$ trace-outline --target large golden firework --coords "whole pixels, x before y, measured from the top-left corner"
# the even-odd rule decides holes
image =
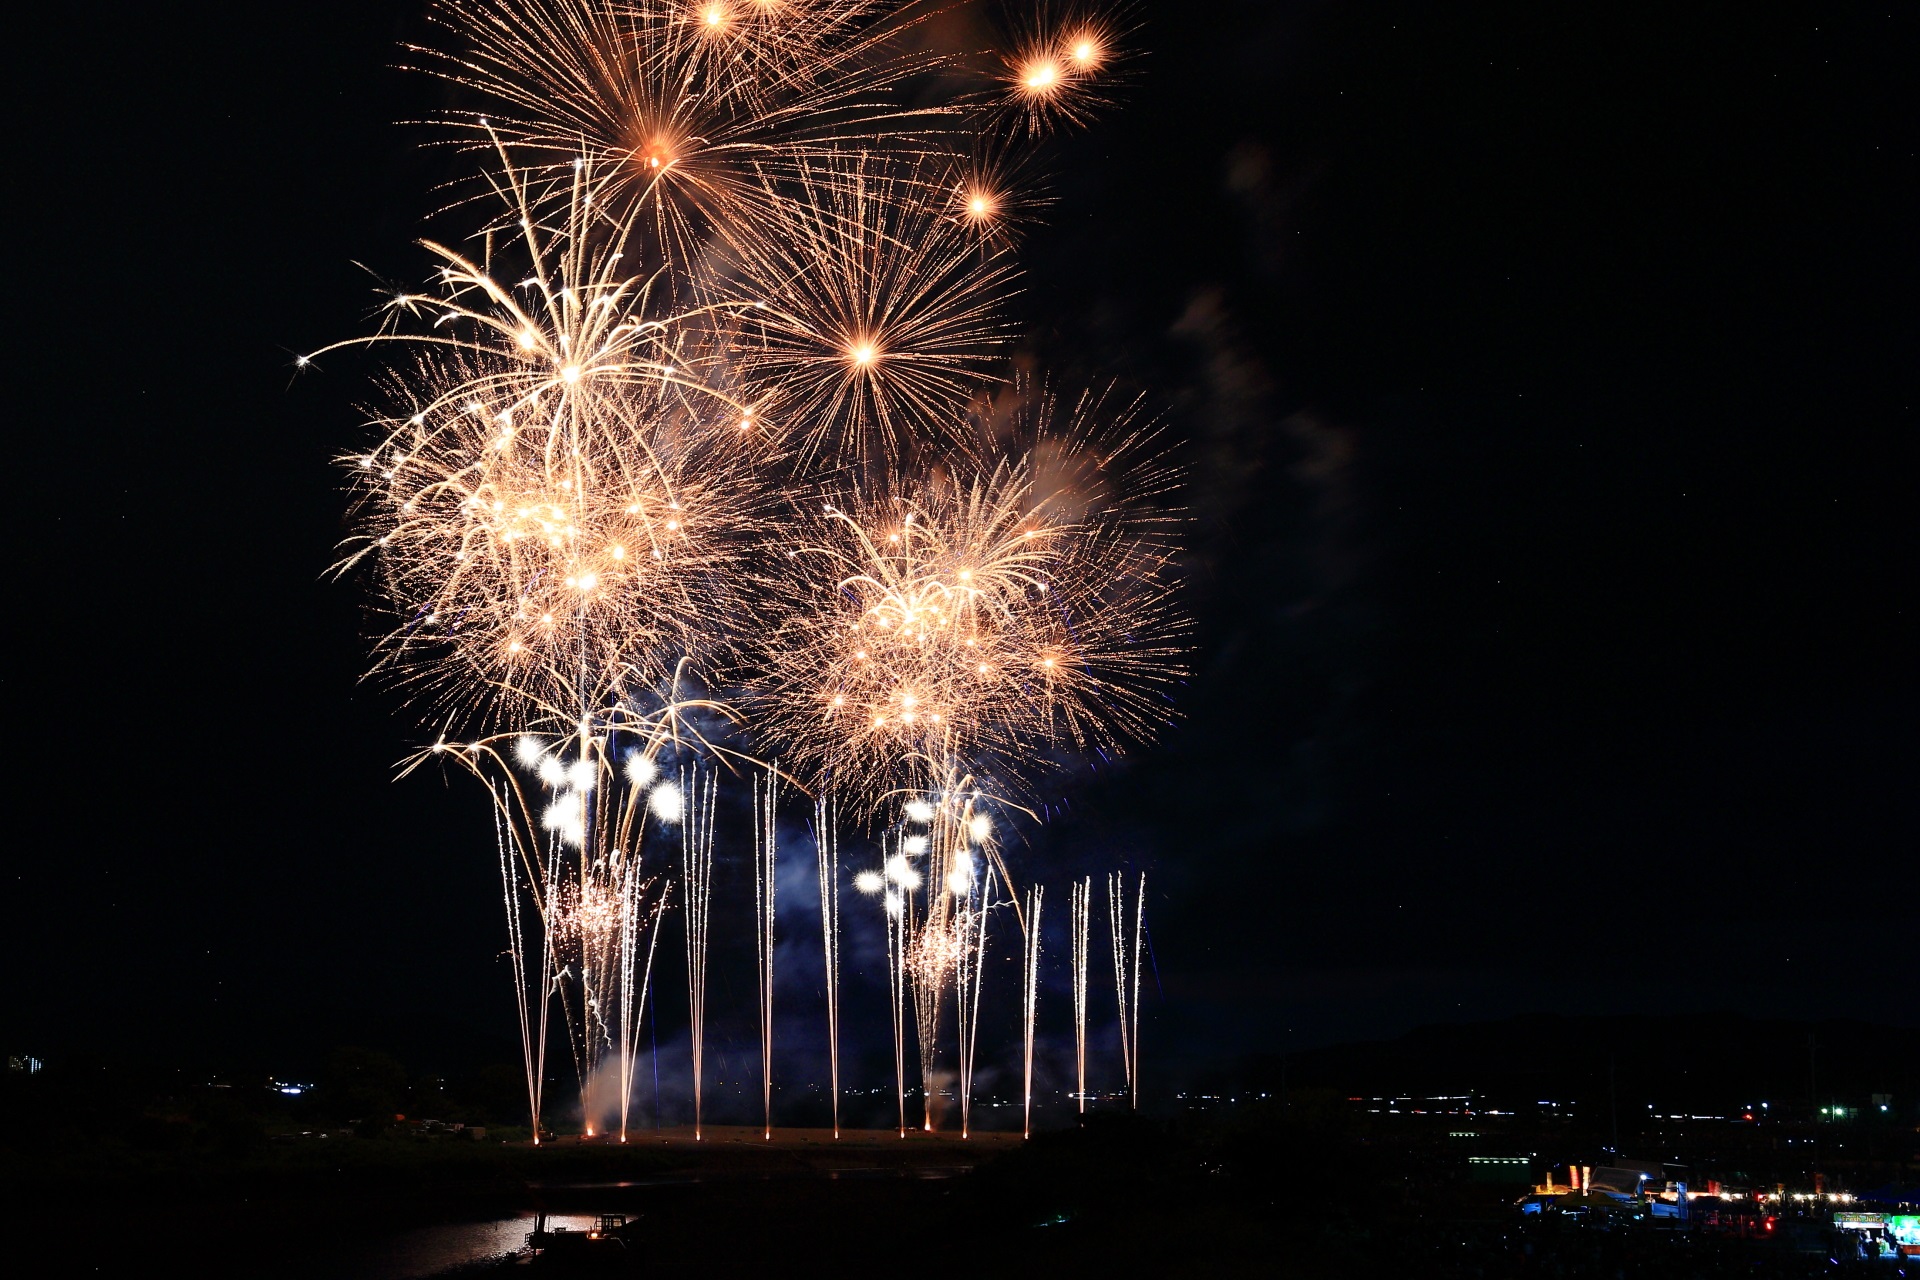
[[[684,659],[703,657],[728,630],[738,598],[737,557],[764,493],[762,434],[751,409],[702,381],[704,358],[682,315],[656,314],[647,289],[621,268],[622,225],[598,223],[591,174],[584,166],[562,194],[559,231],[544,230],[541,203],[521,185],[505,184],[519,217],[515,243],[487,263],[429,244],[443,264],[432,292],[395,297],[397,319],[430,319],[424,331],[403,323],[371,341],[402,344],[412,362],[389,377],[388,397],[399,409],[382,415],[373,447],[344,458],[355,492],[358,529],[342,568],[372,559],[395,622],[380,640],[382,664],[428,698],[429,716],[452,723],[506,695],[520,723],[550,715],[565,723],[628,692],[659,687]]]
[[[767,598],[757,647],[755,725],[781,746],[784,760],[840,794],[876,798],[894,789],[925,789],[962,776],[1007,796],[1026,792],[1060,749],[1112,751],[1151,737],[1168,719],[1167,687],[1180,677],[1184,619],[1171,599],[1170,517],[1149,515],[1134,502],[1167,481],[1149,433],[1123,433],[1105,450],[1087,450],[1078,425],[1057,435],[1030,431],[1052,415],[1047,396],[1029,396],[1013,410],[981,415],[986,438],[1028,429],[1025,447],[1006,461],[970,460],[941,475],[901,476],[869,488],[827,486],[795,505],[759,586]],[[1076,424],[1098,415],[1097,397],[1081,404]]]
[[[647,210],[646,236],[633,246],[649,266],[669,268],[676,286],[700,287],[706,254],[715,243],[737,244],[765,234],[778,186],[805,160],[886,142],[893,149],[921,147],[955,124],[953,107],[909,105],[905,88],[940,68],[945,58],[913,48],[902,36],[925,17],[925,9],[881,0],[437,0],[432,16],[452,37],[453,49],[415,48],[420,67],[461,87],[480,101],[443,117],[463,137],[484,148],[503,138],[525,165],[564,165],[585,154],[609,166],[608,200]]]
[[[1003,245],[981,235],[976,219],[959,216],[946,173],[889,158],[869,156],[803,169],[793,198],[780,201],[780,232],[746,247],[733,269],[734,285],[755,305],[725,313],[738,324],[728,358],[744,394],[762,404],[807,461],[892,462],[909,452],[910,445],[961,414],[1010,336],[998,308],[1011,289],[1015,265]]]

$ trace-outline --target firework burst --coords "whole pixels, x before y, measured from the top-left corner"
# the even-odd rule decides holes
[[[498,135],[531,165],[565,165],[584,152],[610,165],[609,202],[641,212],[647,235],[634,246],[681,284],[696,285],[710,243],[739,243],[765,231],[777,184],[805,160],[889,138],[892,145],[926,145],[952,122],[953,108],[905,106],[904,85],[938,69],[943,59],[909,48],[903,36],[926,16],[909,5],[844,0],[438,0],[431,16],[449,34],[451,49],[414,48],[418,67],[459,86],[483,105],[443,116],[460,140],[486,147]]]
[[[1089,455],[1069,440],[1043,436],[1014,460],[963,466],[946,475],[901,479],[877,490],[832,490],[792,514],[765,590],[770,598],[754,676],[762,695],[753,717],[764,733],[786,745],[793,765],[841,794],[877,797],[895,788],[957,790],[984,784],[1007,796],[1029,790],[1035,768],[1057,744],[1108,752],[1148,737],[1168,718],[1165,688],[1179,677],[1183,618],[1171,601],[1168,524],[1131,508],[1130,491],[1165,483],[1148,436],[1136,433],[1105,453]],[[1016,429],[1032,414],[1044,419],[1052,406],[1037,396],[1025,412],[983,416],[982,427]]]
[[[763,500],[761,439],[752,408],[701,381],[704,361],[683,314],[654,314],[648,289],[622,271],[618,223],[607,233],[593,207],[593,174],[583,166],[562,193],[560,229],[549,234],[538,219],[543,206],[513,170],[502,188],[519,216],[512,249],[478,263],[439,245],[428,246],[443,263],[432,292],[394,296],[388,330],[365,341],[406,347],[411,365],[388,377],[388,404],[371,447],[342,459],[355,494],[358,528],[340,568],[372,561],[394,621],[379,643],[382,665],[428,699],[428,715],[457,722],[503,696],[569,722],[582,704],[603,705],[635,689],[658,687],[725,630],[740,544]]]
[[[957,417],[988,374],[1009,333],[999,311],[1011,290],[1016,269],[1003,244],[983,234],[956,199],[987,201],[986,187],[971,197],[958,196],[967,179],[947,180],[950,169],[867,155],[857,160],[805,166],[793,197],[779,202],[780,232],[745,247],[733,269],[740,292],[756,304],[741,312],[729,357],[745,392],[783,422],[800,452],[809,460],[894,461],[934,430]],[[1007,196],[991,196],[1003,208]]]

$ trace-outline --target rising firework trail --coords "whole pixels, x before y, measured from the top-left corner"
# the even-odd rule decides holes
[[[1028,889],[1024,923],[1023,978],[1024,1058],[1023,1073],[1024,1086],[1023,1137],[1031,1138],[1034,1052],[1039,986],[1038,979],[1041,956],[1041,918],[1044,888],[1036,883]]]
[[[652,775],[644,751],[658,748],[680,709],[670,705],[657,719],[621,714],[596,727],[584,718],[570,734],[554,739],[531,733],[453,743],[440,739],[405,763],[406,772],[436,758],[462,767],[483,781],[494,804],[496,841],[528,1087],[531,1126],[541,1132],[548,1031],[555,1002],[573,1054],[585,1124],[590,1135],[605,1107],[596,1108],[589,1086],[603,1075],[629,1074],[650,967],[640,957],[651,950],[660,904],[655,878],[643,873],[640,844],[648,813],[670,823],[678,819],[678,788],[646,785],[640,774]],[[643,744],[629,755],[624,772],[611,765],[626,740]]]
[[[586,1135],[593,1136],[605,1106],[595,1104],[591,1091],[610,1065],[624,1092],[614,1107],[625,1120],[630,1103],[631,1077],[663,894],[643,871],[641,841],[648,812],[668,823],[679,821],[684,802],[679,788],[657,781],[649,758],[635,750],[622,771],[611,767],[617,749],[614,733],[599,734],[583,719],[575,735],[551,742],[531,733],[518,737],[511,754],[551,795],[538,816],[547,843],[538,897],[553,986],[574,1055]],[[470,765],[493,758],[487,742],[476,742],[457,754]],[[524,800],[525,788],[511,792]]]
[[[539,1145],[548,1015],[552,1003],[546,998],[553,981],[550,971],[552,951],[542,943],[533,962],[536,980],[530,989],[527,937],[523,916],[523,896],[529,888],[521,873],[521,858],[509,832],[500,783],[488,784],[494,800],[496,837],[509,939],[508,955],[512,968],[534,1144]]]
[[[957,943],[954,967],[962,1138],[970,1137],[970,1108],[989,917],[995,885],[994,874],[990,869],[984,877],[977,880],[964,899],[965,905],[955,916]]]
[[[1139,991],[1145,874],[1141,874],[1135,890],[1131,914],[1127,909],[1127,889],[1124,872],[1113,872],[1107,877],[1109,923],[1117,997],[1123,1068],[1133,1108],[1137,1111],[1139,1091]]]
[[[904,900],[897,891],[889,891],[886,902],[889,954],[889,976],[900,1137],[906,1136],[905,1105],[905,1008],[907,985],[906,958],[906,924]]]
[[[904,806],[909,825],[927,830],[900,835],[896,853],[887,861],[887,873],[905,904],[902,920],[905,977],[913,1006],[923,1099],[922,1127],[927,1133],[935,1130],[935,1101],[938,1091],[937,1056],[944,990],[952,979],[963,937],[958,925],[956,901],[950,883],[941,878],[937,869],[948,862],[952,850],[941,840],[952,824],[940,821],[941,807],[917,799]],[[925,899],[917,911],[915,895],[925,887]]]
[[[822,924],[826,1006],[828,1027],[831,1113],[835,1139],[839,1139],[839,991],[840,969],[839,868],[835,822],[838,812],[829,798],[821,796],[815,804],[814,827]]]
[[[667,907],[667,892],[664,888],[659,899],[643,914],[638,897],[629,898],[624,909],[620,947],[621,959],[618,1050],[619,1054],[620,1097],[619,1141],[624,1144],[628,1141],[628,1128],[639,1037],[639,1023],[645,1008],[662,919]],[[640,939],[645,934],[645,960],[640,959]],[[635,981],[636,963],[641,965],[637,985]]]
[[[1072,954],[1078,1109],[1083,1114],[1086,1109],[1086,1045],[1087,1041],[1089,934],[1091,876],[1072,882],[1070,910],[1072,929]]]
[[[902,878],[913,874],[905,859],[897,854],[888,855],[890,840],[882,838],[882,870],[864,870],[855,875],[854,884],[857,891],[880,901],[885,929],[887,973],[900,1137],[906,1136],[905,1103],[905,1008],[908,986],[906,963],[909,900],[900,883]]]
[[[764,1138],[771,1139],[771,1115],[775,941],[774,934],[777,862],[777,828],[778,766],[754,777],[755,911],[764,1119]]]
[[[713,819],[717,781],[694,772],[683,787],[690,800],[681,830],[682,873],[687,959],[695,1141],[703,1140],[702,1107],[707,971],[713,859]]]

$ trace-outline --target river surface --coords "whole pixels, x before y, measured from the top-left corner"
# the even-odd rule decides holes
[[[290,1280],[319,1280],[353,1276],[354,1280],[421,1280],[506,1259],[523,1251],[537,1221],[532,1212],[510,1216],[365,1234],[358,1223],[337,1221],[294,1242],[283,1262],[276,1263],[274,1275]],[[967,1165],[910,1168],[862,1167],[839,1169],[822,1174],[731,1175],[673,1174],[632,1179],[533,1184],[542,1195],[576,1210],[584,1199],[589,1205],[631,1216],[646,1206],[660,1208],[655,1197],[698,1193],[695,1188],[763,1188],[762,1195],[784,1186],[854,1183],[867,1186],[924,1184],[965,1174]],[[597,1224],[594,1213],[549,1212],[548,1228],[582,1232]]]
[[[301,1257],[274,1268],[277,1275],[304,1280],[353,1276],[358,1280],[422,1280],[459,1268],[500,1260],[522,1251],[536,1220],[532,1213],[512,1217],[415,1228],[381,1236],[353,1238],[338,1236],[331,1241],[314,1241]],[[548,1227],[582,1232],[595,1224],[592,1215],[549,1214]]]

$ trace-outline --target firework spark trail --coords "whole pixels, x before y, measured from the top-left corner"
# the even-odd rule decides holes
[[[963,815],[966,801],[943,791],[932,802],[924,798],[909,799],[903,807],[907,824],[916,830],[898,835],[897,851],[887,862],[886,873],[906,906],[903,916],[906,973],[914,1005],[923,1099],[923,1130],[931,1133],[935,1127],[935,1099],[938,1094],[938,1049],[944,997],[967,948],[968,931],[963,904],[975,886],[970,864],[962,879],[959,862],[965,856]],[[915,894],[925,890],[917,912]],[[925,865],[924,875],[915,862]]]
[[[896,950],[890,976],[896,979],[894,991],[896,1082],[901,1104],[902,1134],[904,1138],[904,1010],[906,1001],[911,998],[923,1098],[923,1130],[932,1131],[935,1068],[941,985],[950,969],[939,926],[943,911],[950,912],[951,901],[930,891],[922,914],[915,896],[929,881],[914,864],[916,859],[928,857],[929,837],[897,831],[882,836],[883,870],[860,877],[860,884],[865,892],[883,893],[890,926],[889,941]],[[933,809],[917,800],[906,805],[908,823],[924,825],[932,820]]]
[[[536,1067],[539,1080],[544,1082],[545,1064],[551,1029],[551,1011],[555,996],[560,993],[562,978],[554,948],[551,927],[548,923],[545,893],[540,903],[542,917],[540,1014],[538,1018]],[[560,875],[560,857],[556,842],[543,863],[540,884],[550,886],[558,882]],[[542,1128],[542,1113],[536,1108],[531,1118],[535,1145],[539,1145]],[[544,1083],[536,1089],[536,1096],[544,1100]]]
[[[905,921],[907,978],[914,1007],[916,1038],[923,1099],[922,1130],[931,1133],[935,1128],[934,1107],[941,1000],[946,974],[941,967],[929,960],[929,953],[941,949],[948,939],[934,931],[938,928],[931,919],[922,920],[916,930],[910,901]]]
[[[626,1144],[635,1066],[637,1058],[640,1021],[645,1008],[661,925],[668,903],[668,891],[663,889],[661,896],[645,914],[644,923],[641,919],[639,894],[629,896],[623,915],[621,946],[621,996],[619,1046],[620,1080],[620,1141]],[[646,954],[637,989],[633,981],[641,932],[646,934]]]
[[[906,948],[906,901],[897,891],[887,891],[884,903],[888,953],[888,973],[900,1137],[906,1137],[905,1109],[905,1004],[907,993]]]
[[[1041,955],[1041,916],[1043,901],[1043,887],[1037,884],[1028,889],[1025,917],[1023,961],[1024,1067],[1024,1107],[1023,1136],[1031,1138],[1033,1071],[1035,1048],[1035,1035],[1039,988],[1038,978]]]
[[[771,1139],[771,1112],[775,941],[774,937],[777,860],[777,820],[778,775],[777,764],[761,775],[756,774],[754,783],[755,841],[755,906],[759,993],[759,1012],[763,1075],[764,1138]]]
[[[1109,935],[1111,944],[1111,959],[1115,978],[1123,1077],[1131,1093],[1133,1080],[1133,1066],[1129,1033],[1128,940],[1125,927],[1125,893],[1124,872],[1110,872],[1106,878]]]
[[[955,989],[963,1136],[970,1132],[970,1102],[987,917],[996,885],[1007,878],[997,849],[993,821],[980,807],[982,797],[950,762],[936,769],[943,785],[928,791],[905,790],[902,829],[896,831],[882,872],[862,877],[866,892],[889,888],[889,909],[899,915],[903,979],[912,994],[924,1100],[923,1128],[934,1129],[939,1037],[945,993],[950,983]]]
[[[880,901],[885,929],[887,974],[892,1031],[900,1137],[905,1138],[905,1004],[908,980],[907,963],[910,900],[908,887],[915,875],[906,857],[898,851],[902,836],[883,834],[881,841],[882,868],[865,870],[854,875],[855,890]]]
[[[825,993],[829,1039],[830,1090],[832,1121],[835,1139],[839,1139],[839,980],[840,976],[839,871],[836,828],[837,810],[830,798],[823,796],[815,801],[814,826],[821,911],[825,976]]]
[[[1076,1046],[1078,1110],[1083,1114],[1086,1109],[1086,1057],[1088,994],[1087,976],[1089,955],[1089,911],[1092,877],[1072,882],[1070,910],[1072,927],[1073,992]]]
[[[970,1109],[989,918],[995,885],[994,873],[990,868],[973,893],[969,894],[964,909],[956,913],[955,925],[958,941],[955,969],[955,983],[962,1138],[970,1137]]]
[[[590,1087],[611,1052],[621,1072],[630,1074],[639,1014],[651,968],[636,973],[643,930],[656,930],[660,903],[647,904],[655,882],[641,874],[640,841],[649,812],[669,824],[678,821],[684,801],[679,787],[659,781],[651,755],[675,739],[678,718],[691,704],[667,703],[652,717],[619,707],[599,719],[584,715],[559,739],[528,732],[453,743],[440,739],[407,761],[402,776],[428,758],[457,763],[483,782],[493,803],[496,841],[518,1003],[527,1004],[521,1023],[532,1127],[541,1130],[549,1022],[557,999],[580,1084],[583,1119],[590,1137],[595,1123]],[[640,744],[617,770],[612,765],[619,744],[630,739]],[[529,902],[539,923],[537,947],[526,916]],[[538,950],[538,983],[529,980],[530,957]],[[534,783],[547,794],[540,803]]]
[[[1130,1004],[1131,1023],[1129,1032],[1130,1040],[1130,1058],[1133,1066],[1132,1089],[1132,1108],[1138,1109],[1141,1066],[1140,1055],[1140,993],[1144,931],[1145,873],[1142,873],[1136,888],[1132,958],[1132,992]]]
[[[589,1096],[595,1043],[592,1031],[592,996],[570,954],[572,925],[571,912],[564,896],[566,890],[576,888],[571,882],[560,880],[560,868],[556,865],[547,900],[549,907],[545,922],[548,950],[553,953],[553,992],[557,998],[574,1068],[584,1132],[590,1138],[594,1134]]]
[[[557,991],[573,1055],[585,1135],[592,1138],[596,1132],[591,1091],[608,1047],[617,1049],[607,1011],[619,998],[609,968],[616,968],[620,917],[625,914],[623,885],[610,894],[590,869],[584,869],[576,876],[558,868],[548,893],[547,936],[555,953]],[[617,954],[607,955],[610,943]]]
[[[702,1114],[707,968],[713,860],[713,819],[717,781],[711,776],[704,777],[695,769],[689,778],[683,770],[683,789],[689,800],[680,833],[684,889],[695,1140],[703,1140]]]
[[[537,1144],[544,1077],[544,1026],[547,949],[542,945],[539,984],[542,1033],[536,1041],[527,978],[527,955],[522,913],[518,850],[511,839],[505,817],[504,803],[498,784],[489,783],[489,791],[494,801],[496,837],[509,939],[508,953],[512,969],[531,1120]]]
[[[528,878],[543,925],[543,951],[574,1058],[586,1135],[594,1136],[596,1120],[591,1090],[611,1054],[623,1092],[615,1109],[627,1116],[639,1017],[651,971],[651,941],[647,966],[636,975],[643,937],[656,936],[661,902],[649,903],[654,881],[642,875],[640,842],[648,812],[669,823],[680,821],[685,800],[680,788],[660,782],[648,751],[659,748],[658,724],[617,716],[600,730],[584,715],[571,734],[554,742],[532,733],[517,736],[510,756],[552,796],[535,818],[526,792],[509,769],[505,785],[492,786],[504,836],[523,852],[546,846],[538,874]],[[455,751],[455,757],[475,772],[506,761],[483,739]],[[629,755],[622,770],[612,767],[616,739],[638,728],[646,747]]]
[[[1138,1071],[1140,945],[1143,922],[1145,874],[1141,873],[1133,902],[1131,943],[1128,938],[1127,889],[1124,872],[1110,872],[1107,879],[1108,914],[1117,997],[1123,1068],[1133,1107],[1138,1107]]]

